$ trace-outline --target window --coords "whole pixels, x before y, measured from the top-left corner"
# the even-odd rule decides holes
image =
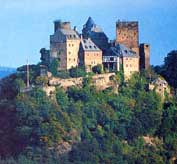
[[[71,53],[69,50],[68,54],[70,55]]]
[[[87,45],[86,47],[85,45],[85,49],[88,49]]]
[[[114,61],[114,57],[110,57],[110,61]]]
[[[74,47],[74,44],[72,44],[72,47]]]
[[[128,67],[128,64],[126,64],[126,67]]]

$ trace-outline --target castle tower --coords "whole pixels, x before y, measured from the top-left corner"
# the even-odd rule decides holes
[[[63,22],[59,20],[54,22],[54,34],[50,36],[50,55],[49,53],[50,58],[49,58],[51,63],[54,59],[58,60],[59,64],[58,70],[68,70],[73,67],[76,67],[78,64],[78,55],[80,43],[80,38],[76,30],[77,29],[72,29],[71,26],[70,22]]]
[[[116,44],[122,44],[126,46],[128,48],[134,51],[138,54],[139,54],[139,29],[138,22],[134,21],[129,21],[131,22],[125,21],[118,21],[116,24]]]
[[[83,27],[82,32],[83,38],[88,39],[86,38],[90,38],[94,43],[97,46],[103,51],[103,53],[105,52],[109,45],[108,42],[108,38],[104,32],[101,27],[100,27],[96,24],[95,23],[91,17],[89,17],[86,23]]]
[[[148,69],[150,65],[150,45],[148,44],[142,43],[144,44],[140,44],[140,49],[139,47],[140,52],[139,50],[140,58],[140,67],[141,71],[143,69]]]

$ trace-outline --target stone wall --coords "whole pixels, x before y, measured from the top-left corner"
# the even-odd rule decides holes
[[[115,73],[105,73],[107,74],[102,74],[94,75],[92,78],[92,80],[91,85],[95,86],[98,90],[103,90],[110,87],[117,87],[117,86],[113,80],[112,81],[112,76],[115,76]],[[51,77],[53,78],[49,79],[49,85],[52,86],[59,86],[65,89],[67,89],[72,86],[82,87],[83,82],[83,78],[82,77],[78,78],[61,79],[59,78]],[[47,93],[49,92],[48,90]]]
[[[138,49],[139,45],[139,31],[138,22],[124,22],[118,21],[116,24],[116,44],[121,43],[119,44],[124,44],[127,48],[134,49],[134,51],[138,51],[135,49]]]
[[[139,49],[140,53],[139,51],[140,57],[140,69],[148,69],[150,65],[150,45],[146,44],[140,44],[140,51]]]

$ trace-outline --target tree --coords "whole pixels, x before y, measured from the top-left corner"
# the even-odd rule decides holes
[[[156,66],[154,69],[155,71],[165,78],[170,85],[176,90],[177,88],[177,72],[176,74],[177,70],[177,50],[174,50],[167,54],[167,57],[165,57],[164,62],[165,63],[161,66]]]
[[[16,88],[19,93],[21,90],[22,89],[26,86],[23,80],[21,79],[16,79],[15,82],[15,88]]]
[[[165,76],[166,80],[170,83],[169,84],[175,88],[177,88],[177,50],[173,50],[175,51],[171,51],[167,56],[165,59],[164,63],[165,71]]]
[[[97,65],[92,68],[92,71],[95,73],[101,74],[103,71],[102,65],[100,64]]]
[[[71,78],[72,77],[84,77],[86,74],[85,69],[82,67],[74,67],[76,68],[72,68],[69,70]]]
[[[56,93],[56,97],[58,105],[60,105],[61,109],[66,110],[69,104],[69,100],[67,95],[65,91],[58,87],[57,86]]]
[[[44,86],[46,86],[48,83],[48,78],[45,76],[39,76],[35,79],[37,80],[35,81],[37,85]]]
[[[49,67],[49,71],[50,70],[53,76],[57,76],[58,73],[59,61],[58,59],[52,59],[54,60],[50,63]]]

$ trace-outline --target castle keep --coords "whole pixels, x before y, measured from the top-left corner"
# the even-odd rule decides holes
[[[116,38],[114,41],[110,42],[108,38],[104,32],[101,27],[96,24],[90,16],[87,21],[83,26],[81,35],[76,29],[71,27],[71,22],[63,22],[60,20],[54,22],[54,34],[50,36],[50,51],[42,49],[41,54],[41,58],[47,67],[53,60],[58,60],[60,64],[59,63],[58,71],[63,70],[68,70],[75,67],[84,66],[86,71],[90,72],[94,66],[101,65],[106,72],[111,72],[123,70],[125,79],[129,79],[134,72],[138,72],[143,69],[148,69],[149,65],[150,55],[150,45],[145,43],[139,44],[139,26],[138,22],[134,21],[120,21],[116,22]]]
[[[116,44],[122,44],[126,46],[128,48],[134,51],[138,54],[139,52],[139,29],[138,22],[124,22],[118,21],[116,24]]]

